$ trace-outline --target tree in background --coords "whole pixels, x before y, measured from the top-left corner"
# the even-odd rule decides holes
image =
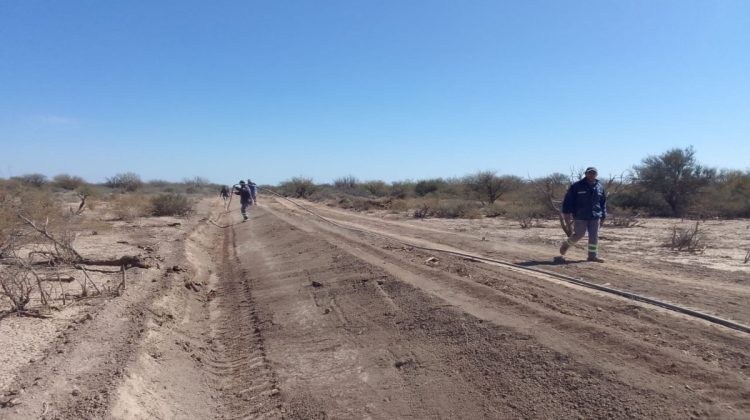
[[[445,185],[445,181],[441,178],[436,178],[432,179],[421,180],[416,183],[414,187],[414,191],[417,196],[422,197],[428,194],[437,192]]]
[[[700,189],[710,183],[715,177],[717,170],[701,166],[695,159],[695,152],[692,146],[685,149],[674,148],[658,156],[650,156],[644,159],[641,164],[634,167],[636,181],[639,185],[659,194],[669,206],[673,216],[683,216],[688,208],[694,201]]]
[[[46,184],[48,180],[46,176],[42,174],[36,173],[32,173],[10,178],[13,180],[16,180],[21,182],[30,186],[39,188]]]
[[[292,178],[292,179],[284,181],[280,184],[279,188],[284,195],[299,198],[307,198],[313,194],[317,188],[312,179],[313,178],[297,177]]]
[[[341,177],[334,180],[333,184],[334,188],[346,191],[348,190],[352,190],[356,189],[359,182],[357,178],[352,175]]]
[[[67,174],[59,174],[53,178],[54,183],[59,187],[65,190],[74,190],[80,187],[86,183],[84,179],[78,176],[74,176]]]
[[[495,171],[480,171],[475,174],[464,177],[464,183],[467,185],[468,189],[478,195],[480,201],[485,204],[491,205],[505,193],[519,188],[524,183],[519,177],[510,175],[501,176],[497,176]]]
[[[106,179],[105,185],[111,188],[118,189],[128,192],[132,192],[138,190],[143,184],[141,180],[140,176],[132,172],[127,172],[125,173],[120,173]]]

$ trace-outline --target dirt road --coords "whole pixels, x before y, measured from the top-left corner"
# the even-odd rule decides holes
[[[552,255],[550,246],[483,241],[469,234],[304,204],[317,213],[363,233],[336,227],[284,200],[265,197],[245,224],[236,211],[224,214],[215,209],[186,235],[182,252],[173,259],[187,268],[187,277],[166,273],[114,306],[107,306],[84,329],[70,334],[60,353],[50,352],[41,365],[19,374],[20,404],[0,411],[1,418],[375,418],[750,418],[750,336],[661,310],[521,272],[438,253],[427,253],[371,232],[410,242],[494,256],[529,265],[541,265]],[[646,264],[633,257],[601,265],[584,263],[544,267],[688,305],[750,324],[747,277],[740,273],[681,267],[672,263]]]

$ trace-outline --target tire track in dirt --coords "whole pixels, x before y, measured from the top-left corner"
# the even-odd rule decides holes
[[[269,209],[279,217],[303,230],[324,237],[331,243],[347,243],[347,251],[390,273],[450,302],[479,317],[518,331],[526,331],[547,346],[595,368],[614,373],[627,383],[644,386],[654,393],[685,386],[702,394],[700,401],[714,414],[722,412],[716,401],[726,401],[742,410],[750,409],[744,401],[748,395],[748,377],[739,370],[728,370],[732,364],[742,369],[749,361],[746,341],[710,330],[696,334],[684,334],[681,330],[689,331],[692,327],[690,322],[648,314],[641,320],[641,314],[609,299],[597,300],[598,296],[576,293],[568,288],[554,287],[547,284],[536,285],[537,293],[532,290],[529,297],[503,291],[500,295],[495,288],[454,276],[422,265],[425,255],[413,252],[387,252],[379,242],[344,233],[305,216],[287,216],[283,207]],[[695,345],[720,352],[729,359],[715,367],[716,357],[706,359],[705,354],[691,354]],[[501,274],[515,286],[529,282],[520,275]],[[668,338],[676,338],[677,345],[670,345]],[[717,337],[721,338],[714,347],[710,342]],[[513,310],[497,311],[497,305]],[[496,280],[500,273],[488,271]],[[468,266],[469,273],[475,272],[475,267]],[[455,259],[445,259],[453,263],[461,264]],[[557,299],[551,308],[548,301]],[[649,318],[658,320],[652,326]],[[606,325],[599,325],[603,317]],[[665,391],[672,395],[679,391]],[[467,270],[465,261],[462,269]]]
[[[217,386],[223,400],[222,411],[216,415],[221,418],[280,418],[276,375],[267,360],[265,346],[255,306],[252,289],[253,285],[246,269],[242,268],[237,253],[235,227],[224,230],[221,252],[221,260],[220,281],[217,286],[215,299],[211,302],[212,310],[215,314],[212,318],[214,342],[214,348],[219,356],[213,361],[211,370],[217,376]]]

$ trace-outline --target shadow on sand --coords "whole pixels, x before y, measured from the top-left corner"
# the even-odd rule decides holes
[[[587,260],[578,260],[568,259],[562,260],[554,259],[552,260],[531,260],[518,263],[517,265],[526,267],[541,266],[553,266],[570,264],[583,263]]]

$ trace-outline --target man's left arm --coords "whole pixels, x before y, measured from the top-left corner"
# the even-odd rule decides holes
[[[600,204],[602,211],[602,215],[600,219],[600,226],[602,226],[607,216],[607,205],[606,200],[607,202],[606,192],[603,188],[602,190],[602,194],[600,200]]]

